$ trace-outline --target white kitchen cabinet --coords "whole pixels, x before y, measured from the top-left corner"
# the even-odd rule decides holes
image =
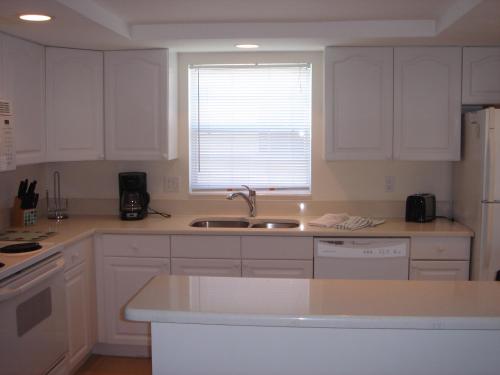
[[[23,40],[2,34],[1,36],[3,47],[2,53],[3,81],[5,88],[2,93],[12,102],[12,106],[15,117],[15,134],[16,164],[20,165],[45,162],[46,153],[45,102],[45,52],[43,46]]]
[[[46,91],[47,161],[99,160],[104,158],[103,99],[103,52],[62,48],[46,48]]]
[[[244,259],[242,262],[242,277],[285,278],[313,278],[313,260],[271,260],[267,259],[257,260],[248,260]]]
[[[463,71],[462,104],[496,104],[500,103],[500,47],[465,47],[463,50]]]
[[[464,281],[469,280],[469,261],[412,261],[410,263],[410,280],[451,280]]]
[[[461,49],[454,47],[401,47],[394,50],[394,158],[401,160],[460,160],[461,109]]]
[[[165,49],[151,50],[117,51],[105,52],[105,119],[106,159],[113,160],[166,160],[176,158],[175,136],[174,101],[172,89],[176,81],[174,73],[169,66],[169,52]]]
[[[469,280],[470,252],[470,247],[471,241],[470,237],[415,237],[411,239],[410,264],[410,280]]]
[[[166,235],[155,235],[151,234],[147,235],[141,234],[129,234],[125,235],[121,234],[104,234],[99,237],[103,256],[109,256],[132,257],[170,258],[170,236]]]
[[[172,257],[179,258],[207,258],[230,259],[241,259],[241,253],[240,236],[199,235],[173,235],[171,238],[171,247]]]
[[[104,306],[99,306],[99,342],[113,344],[150,345],[150,325],[146,323],[126,321],[124,317],[124,309],[129,300],[154,276],[163,273],[170,274],[170,262],[168,258],[110,257],[102,257],[102,272],[100,276],[100,283],[98,290],[100,297],[98,301]]]
[[[172,258],[172,275],[187,275],[210,276],[220,276],[241,277],[241,260],[233,259],[204,259],[182,258]]]
[[[289,236],[241,236],[241,253],[243,259],[269,259],[276,260],[280,259],[289,260],[313,260],[314,245],[313,238],[300,236],[301,237]]]
[[[96,313],[93,250],[93,240],[89,238],[72,245],[64,249],[63,254],[65,262],[65,275],[66,307],[68,334],[68,364],[70,371],[75,370],[85,359],[90,353],[96,340]]]
[[[411,241],[411,260],[469,260],[470,258],[471,241],[470,237],[414,237]]]
[[[73,368],[81,362],[91,350],[91,344],[90,340],[91,332],[88,300],[89,302],[89,292],[86,268],[85,262],[65,273],[66,291],[66,308],[68,328],[68,362],[70,367]]]
[[[325,146],[326,160],[367,160],[388,159],[392,158],[393,115],[393,49],[380,47],[328,47],[325,51]]]

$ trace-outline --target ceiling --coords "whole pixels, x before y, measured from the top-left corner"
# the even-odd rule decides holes
[[[178,51],[235,51],[234,43],[259,43],[263,50],[320,50],[330,45],[500,45],[500,0],[274,0],[21,0],[0,0],[0,30],[14,35],[46,45],[107,50],[133,48],[168,47]],[[24,12],[40,12],[49,14],[54,17],[53,21],[43,24],[30,24],[17,19],[17,15]]]

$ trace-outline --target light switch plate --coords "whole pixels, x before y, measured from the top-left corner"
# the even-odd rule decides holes
[[[385,176],[385,192],[387,192],[391,193],[395,191],[395,176]]]

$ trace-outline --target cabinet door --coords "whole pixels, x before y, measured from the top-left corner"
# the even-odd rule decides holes
[[[16,162],[19,165],[45,162],[46,141],[45,118],[45,55],[43,46],[8,36],[4,35],[3,58],[5,93],[6,99],[12,100],[13,111],[15,118],[15,132]]]
[[[211,276],[222,276],[241,277],[241,260],[231,259],[202,259],[180,258],[172,258],[172,274],[177,275],[188,275]]]
[[[393,109],[393,49],[365,47],[360,48],[348,47],[328,47],[325,52],[325,119],[326,143],[325,147],[327,160],[363,160],[390,159],[392,155]]]
[[[104,158],[103,139],[103,56],[102,52],[61,48],[46,48],[46,93],[47,123],[47,161],[95,160]]]
[[[70,369],[75,368],[86,356],[92,350],[91,339],[91,320],[89,310],[92,305],[90,299],[89,280],[85,261],[65,273],[66,291],[66,306],[68,333],[68,362]]]
[[[242,260],[242,276],[247,277],[283,278],[313,278],[313,260]]]
[[[124,317],[124,310],[126,305],[133,296],[153,277],[161,273],[169,273],[170,267],[169,259],[159,258],[135,258],[103,257],[103,274],[102,276],[104,292],[104,298],[100,299],[104,304],[104,316],[105,342],[111,344],[150,345],[150,324],[148,323],[126,321]]]
[[[461,48],[449,47],[432,47],[420,48],[404,47],[395,49],[394,82],[394,159],[407,160],[460,160],[461,104]]]
[[[464,281],[469,280],[469,261],[410,261],[410,280],[459,280]]]
[[[482,47],[467,47],[463,49],[463,77],[462,104],[496,104],[500,103],[500,47],[492,47],[488,48]]]
[[[155,160],[168,159],[167,146],[168,115],[167,111],[168,81],[168,50],[138,50],[136,51],[119,51],[105,52],[105,86],[106,158],[110,160]]]

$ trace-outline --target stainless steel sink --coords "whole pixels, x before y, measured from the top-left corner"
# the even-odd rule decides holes
[[[269,229],[282,228],[295,228],[299,227],[299,223],[295,222],[281,222],[265,221],[261,221],[263,222],[258,222],[251,225],[251,228],[265,228]]]
[[[259,228],[272,229],[295,228],[299,227],[299,223],[295,221],[279,219],[251,219],[249,220],[241,218],[201,218],[193,221],[190,225],[191,227],[206,228],[254,228],[258,229]]]
[[[214,228],[248,228],[250,225],[249,221],[238,219],[218,219],[216,220],[196,220],[190,224],[191,227]]]

